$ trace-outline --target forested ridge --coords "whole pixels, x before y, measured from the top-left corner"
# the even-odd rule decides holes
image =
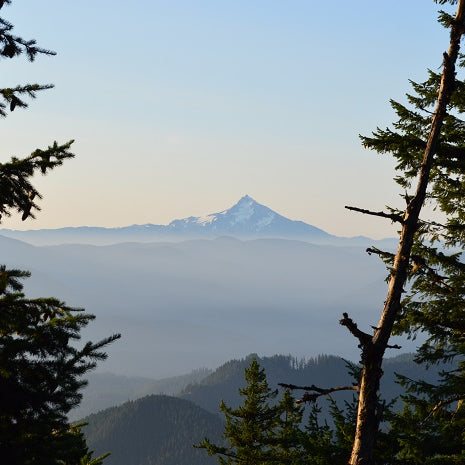
[[[84,429],[89,447],[99,454],[111,450],[111,455],[106,459],[105,464],[110,465],[202,465],[217,463],[214,459],[206,457],[203,452],[193,448],[193,444],[197,443],[206,436],[219,440],[223,424],[219,416],[208,412],[188,401],[174,397],[151,395],[135,401],[130,401],[118,407],[110,408],[84,419],[88,424]]]
[[[240,403],[240,397],[237,389],[244,386],[244,371],[252,360],[256,359],[265,370],[270,385],[276,387],[281,383],[305,384],[309,379],[319,386],[326,387],[350,384],[353,380],[347,369],[347,361],[339,357],[328,355],[320,355],[316,357],[305,359],[299,359],[289,355],[277,355],[270,357],[260,357],[256,354],[251,354],[245,358],[228,361],[199,382],[188,385],[179,395],[185,399],[190,400],[211,412],[218,412],[218,407],[222,399],[235,408]],[[414,354],[400,354],[402,355],[386,359],[385,372],[383,379],[383,391],[385,398],[390,400],[400,395],[404,391],[396,382],[396,373],[414,378],[421,378],[431,382],[435,382],[442,367],[434,367],[428,370],[423,366],[414,363]],[[339,399],[346,399],[352,395],[342,394]]]

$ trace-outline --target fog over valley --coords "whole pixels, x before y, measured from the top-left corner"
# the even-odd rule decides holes
[[[383,300],[385,268],[377,257],[370,257],[359,247],[327,246],[292,240],[278,239],[241,240],[230,237],[193,240],[174,243],[125,243],[108,246],[76,245],[45,246],[39,247],[1,237],[0,248],[5,264],[30,270],[33,275],[25,282],[28,295],[53,295],[64,300],[70,305],[82,307],[98,316],[84,332],[83,338],[98,339],[115,332],[122,332],[122,339],[109,347],[109,360],[99,365],[98,370],[157,378],[185,373],[204,366],[214,368],[227,360],[254,352],[264,355],[287,352],[297,356],[311,356],[321,353],[340,354],[358,361],[359,353],[352,337],[338,322],[343,312],[348,312],[361,327],[369,331],[369,325],[377,325],[372,316]]]

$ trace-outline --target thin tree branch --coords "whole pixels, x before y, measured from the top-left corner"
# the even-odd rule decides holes
[[[401,346],[396,344],[392,345],[389,345],[389,343],[386,347],[386,348],[393,349],[400,349],[403,347]]]
[[[392,213],[386,213],[382,211],[377,212],[369,210],[351,206],[345,206],[344,208],[349,210],[358,212],[369,215],[382,217],[384,218],[391,219],[392,222],[397,222],[403,224],[403,218],[401,215]]]
[[[458,394],[456,395],[451,397],[443,400],[439,402],[433,407],[429,413],[421,423],[422,424],[423,424],[431,417],[437,412],[444,407],[454,402],[460,402],[457,406],[457,410],[461,407],[463,400],[463,395]]]

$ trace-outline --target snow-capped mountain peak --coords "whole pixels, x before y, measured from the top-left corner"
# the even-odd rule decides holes
[[[1,234],[5,236],[22,240],[35,244],[44,245],[68,243],[82,243],[109,244],[123,242],[143,242],[167,239],[171,240],[203,238],[215,238],[221,236],[228,236],[247,239],[264,238],[276,238],[295,239],[318,242],[327,242],[336,238],[322,230],[304,222],[291,220],[262,205],[246,194],[239,201],[229,208],[217,213],[208,214],[204,216],[192,216],[182,219],[175,220],[167,225],[148,224],[111,228],[91,227],[87,226],[45,230],[18,231],[2,229]]]
[[[217,235],[255,236],[255,235],[275,237],[288,236],[301,236],[305,235],[318,236],[323,236],[327,235],[324,231],[302,222],[288,219],[280,215],[269,208],[259,203],[248,195],[244,195],[238,202],[228,209],[201,217],[190,217],[174,221],[169,224],[169,228],[174,231],[180,231],[196,233],[209,233]]]

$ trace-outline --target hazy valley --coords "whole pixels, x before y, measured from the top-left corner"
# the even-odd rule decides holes
[[[35,246],[0,236],[0,251],[6,265],[28,269],[33,274],[26,282],[26,290],[31,295],[54,295],[74,306],[83,307],[98,317],[83,334],[85,338],[98,339],[115,332],[122,332],[122,339],[109,349],[109,359],[98,369],[115,373],[160,378],[187,373],[201,367],[214,368],[227,360],[254,352],[264,355],[290,353],[296,356],[313,356],[323,352],[358,359],[358,350],[351,336],[338,323],[342,312],[348,312],[364,329],[376,323],[373,310],[378,308],[383,301],[385,268],[378,258],[366,254],[361,246],[349,246],[343,238],[337,245],[323,245],[301,240],[263,238],[249,239],[222,237],[174,242],[122,243],[104,246],[84,244],[66,244],[50,246]],[[248,209],[249,217],[240,217],[244,229],[246,221],[263,222],[254,213],[262,207],[255,203]],[[366,240],[365,246],[377,242]],[[237,220],[233,210],[230,218]]]

